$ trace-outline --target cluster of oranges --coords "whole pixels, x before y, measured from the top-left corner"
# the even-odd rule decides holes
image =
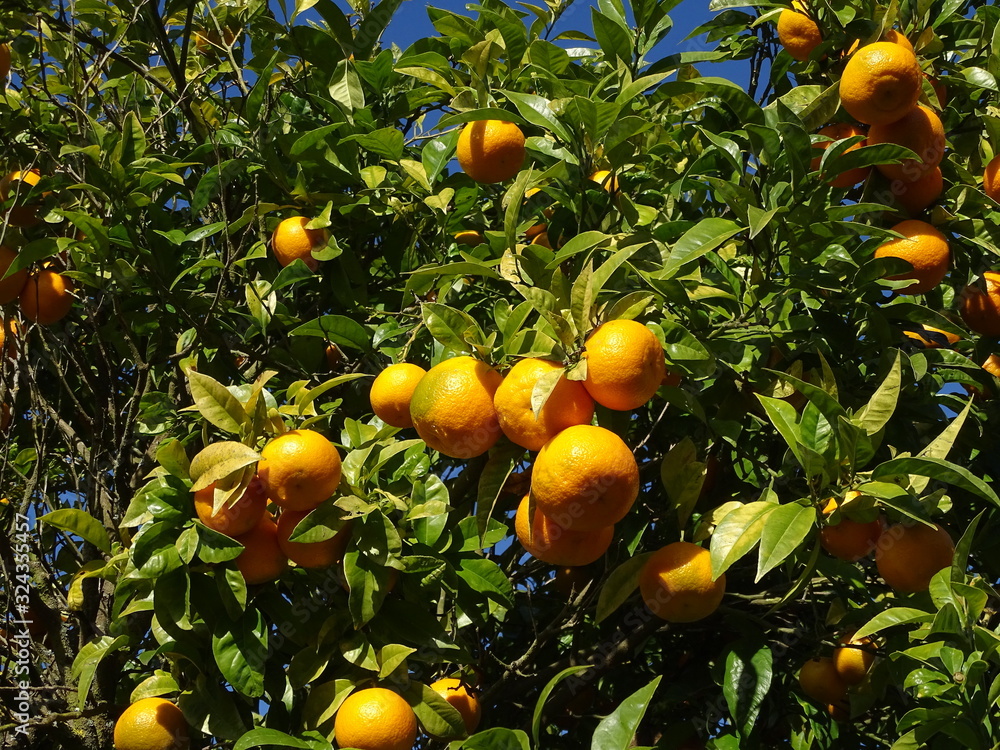
[[[19,253],[10,247],[0,246],[0,304],[7,304],[19,299],[21,312],[28,320],[44,325],[52,325],[66,316],[72,307],[73,299],[73,283],[69,278],[55,270],[48,262],[39,270],[29,272],[25,267],[8,274]],[[0,202],[5,204],[12,198],[15,204],[4,212],[3,218],[10,227],[24,228],[33,227],[40,223],[38,212],[39,206],[35,204],[26,204],[20,199],[41,181],[41,173],[36,169],[13,172],[0,179]]]
[[[851,688],[863,684],[876,658],[876,646],[869,637],[856,639],[852,633],[843,636],[831,656],[818,656],[811,659],[802,666],[799,675],[800,687],[807,696],[825,706],[832,717],[838,720],[847,720],[850,716],[848,692]]]
[[[370,395],[373,412],[386,423],[399,428],[413,427],[428,446],[451,458],[470,459],[486,453],[503,435],[517,445],[536,454],[532,468],[529,493],[522,498],[515,516],[515,532],[524,549],[535,558],[558,567],[584,566],[602,557],[614,539],[614,525],[625,517],[637,498],[640,486],[638,466],[631,450],[616,433],[592,424],[596,403],[613,410],[628,411],[646,405],[667,377],[662,346],[650,329],[634,320],[611,320],[593,330],[584,344],[585,380],[570,380],[560,362],[528,357],[515,363],[505,376],[485,363],[465,355],[448,359],[426,371],[408,362],[388,366],[374,381]],[[689,621],[706,616],[717,608],[724,592],[724,576],[713,581],[707,549],[679,541],[652,555],[641,576],[642,597],[653,612],[667,620]]]

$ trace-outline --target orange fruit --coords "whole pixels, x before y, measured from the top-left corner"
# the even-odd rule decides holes
[[[272,250],[276,259],[282,267],[289,265],[296,259],[301,259],[311,271],[318,271],[319,261],[312,256],[312,252],[325,247],[329,238],[329,233],[327,229],[306,229],[310,219],[300,216],[296,216],[282,220],[273,232],[271,242]]]
[[[842,516],[836,525],[826,524],[820,532],[821,545],[828,553],[839,559],[850,562],[855,562],[871,554],[875,549],[883,527],[882,523],[879,519],[869,522],[858,522]],[[837,501],[831,498],[823,509],[823,515],[828,518],[838,507]]]
[[[832,143],[852,136],[865,135],[865,131],[857,126],[847,123],[836,123],[825,127],[817,131],[819,135],[826,136],[833,140],[816,142],[813,147],[826,150]],[[831,186],[838,188],[848,188],[863,182],[871,171],[871,167],[857,167],[845,171],[827,180]],[[822,157],[818,156],[812,159],[810,168],[814,171],[819,169]],[[865,141],[860,141],[847,149],[844,153],[855,150],[865,145]]]
[[[940,167],[935,167],[913,182],[909,183],[899,181],[893,182],[893,190],[897,203],[911,215],[917,215],[936,201],[942,193],[944,188],[943,177]]]
[[[906,36],[895,29],[888,29],[879,41],[892,43],[900,45],[912,52],[914,52],[913,46]],[[859,47],[861,40],[856,39],[848,51],[848,55],[853,54]]]
[[[454,678],[444,678],[431,683],[430,687],[441,696],[453,707],[459,712],[465,725],[467,734],[473,734],[478,726],[481,718],[481,707],[476,693],[470,690],[461,680]]]
[[[960,297],[960,313],[967,326],[972,330],[981,334],[996,337],[1000,336],[1000,272],[989,271],[983,274],[985,292],[976,285],[970,285],[965,287]]]
[[[532,241],[541,234],[546,233],[547,228],[547,224],[543,223],[538,223],[525,230],[525,238]],[[548,243],[548,239],[546,236],[544,243]],[[550,247],[550,243],[545,245]],[[537,244],[533,242],[530,244]]]
[[[17,256],[17,252],[5,246],[0,246],[0,304],[10,303],[20,295],[26,284],[28,276],[27,268],[23,268],[4,278],[8,270]]]
[[[462,170],[476,182],[487,184],[502,182],[515,176],[520,170],[525,158],[525,137],[518,126],[509,122],[497,120],[482,120],[467,123],[460,134],[457,145],[457,159]]]
[[[235,560],[235,564],[243,576],[247,584],[259,584],[274,581],[287,571],[288,561],[279,544],[277,527],[271,514],[266,512],[255,527],[245,534],[236,537],[236,541],[243,545],[244,549]]]
[[[325,346],[324,354],[329,370],[334,370],[343,359],[343,353],[337,345],[331,342]]]
[[[859,121],[871,125],[895,122],[909,112],[917,103],[921,90],[922,72],[916,57],[912,51],[901,45],[890,42],[876,42],[861,49],[851,57],[840,80],[839,88],[842,104],[849,114]]]
[[[413,393],[426,371],[418,365],[407,363],[397,363],[387,367],[375,378],[370,393],[370,401],[374,414],[387,424],[399,428],[413,427],[413,423],[410,413],[410,406]]]
[[[995,201],[1000,202],[1000,155],[993,157],[984,170],[983,187],[983,192],[990,198]]]
[[[895,257],[908,261],[913,267],[912,271],[887,278],[894,280],[901,279],[913,279],[914,283],[897,291],[903,294],[918,294],[927,292],[939,284],[947,273],[950,257],[949,243],[945,235],[928,223],[918,220],[904,220],[891,228],[904,237],[890,240],[877,248],[875,254],[875,258]]]
[[[8,359],[16,359],[18,351],[19,326],[15,318],[7,316],[6,320],[0,318],[0,350],[4,350],[4,345],[6,344],[5,354]]]
[[[982,363],[982,368],[995,377],[1000,377],[1000,357],[996,354],[992,354]],[[4,408],[7,408],[6,404]]]
[[[485,241],[484,237],[480,232],[473,230],[462,230],[454,234],[454,238],[456,243],[470,247],[475,247],[481,244]]]
[[[30,275],[20,294],[20,307],[23,315],[28,319],[43,325],[52,325],[66,316],[72,307],[73,301],[72,293],[74,286],[71,279],[53,270],[44,269]]]
[[[235,29],[224,27],[222,36],[217,29],[204,29],[194,32],[194,38],[196,51],[200,54],[207,56],[216,57],[223,51],[223,47],[232,46],[237,37],[237,33]]]
[[[666,373],[664,353],[658,339],[647,327],[633,320],[613,320],[604,323],[591,333],[586,342],[584,355],[587,359],[587,376],[584,386],[596,402],[610,409],[621,410],[635,409],[649,401],[656,392]]]
[[[482,455],[498,441],[501,431],[493,402],[495,394],[502,381],[500,374],[487,364],[468,356],[461,356],[446,360],[431,368],[415,387],[410,404],[410,414],[417,433],[430,448],[452,458],[467,459]]]
[[[334,493],[341,480],[341,460],[338,450],[326,437],[312,430],[305,429],[289,431],[271,440],[262,450],[257,472],[268,498],[284,509],[291,510],[312,510]]]
[[[24,205],[23,200],[33,187],[41,181],[41,172],[37,169],[15,171],[0,179],[0,201],[5,202],[12,197],[16,199],[17,204],[9,210],[6,219],[12,226],[24,228],[37,225],[40,221],[37,215],[38,206],[32,204]]]
[[[937,348],[943,346],[952,346],[960,340],[960,336],[931,326],[922,325],[919,331],[905,330],[902,333],[909,338],[921,344],[926,348]]]
[[[709,550],[688,542],[675,542],[664,547],[652,554],[644,565],[640,574],[639,583],[642,598],[651,612],[666,621],[684,623],[697,621],[709,616],[717,610],[725,594],[726,578],[724,574],[713,582]]]
[[[793,0],[791,10],[786,9],[780,13],[777,24],[777,30],[779,41],[783,47],[795,60],[804,61],[808,59],[815,48],[819,46],[823,40],[819,26],[813,18],[808,15],[805,5],[801,0]]]
[[[597,170],[590,176],[590,180],[601,185],[608,193],[617,193],[619,189],[619,185],[617,177],[613,175],[610,170]]]
[[[847,634],[840,639],[841,646],[835,649],[832,658],[835,669],[838,675],[846,685],[855,685],[863,682],[875,659],[874,647],[871,638],[853,639],[853,634]]]
[[[564,529],[579,531],[593,531],[613,525],[625,517],[637,497],[639,488],[639,472],[633,453],[618,435],[601,427],[577,424],[562,431],[539,450],[533,469],[530,490],[537,509]]]
[[[117,720],[114,727],[114,744],[116,750],[186,750],[189,746],[189,726],[180,709],[168,700],[156,697],[142,699],[130,705]]]
[[[868,133],[868,145],[895,144],[908,148],[917,154],[919,159],[905,159],[901,164],[880,164],[876,168],[890,180],[901,180],[905,182],[914,182],[941,163],[945,149],[945,137],[943,125],[937,114],[929,108],[919,104],[898,120],[888,123],[872,125]]]
[[[541,232],[537,233],[532,236],[530,244],[544,247],[548,249],[553,249],[547,230],[543,229]]]
[[[266,511],[267,499],[261,482],[256,476],[250,483],[240,498],[232,505],[228,507],[223,506],[213,515],[215,483],[194,493],[195,511],[200,521],[209,528],[232,537],[236,537],[249,532],[258,524]]]
[[[613,526],[604,527],[591,531],[571,531],[564,528],[535,508],[534,517],[529,519],[529,496],[526,495],[519,504],[515,519],[515,532],[522,546],[532,557],[552,565],[572,567],[590,564],[598,559],[606,552],[613,540],[614,534]]]
[[[350,536],[350,524],[345,524],[331,538],[317,542],[295,542],[288,540],[295,528],[311,511],[297,511],[285,510],[279,517],[277,525],[278,543],[285,556],[291,561],[304,568],[323,568],[339,563],[343,558]]]
[[[361,690],[351,694],[337,710],[334,727],[336,740],[340,748],[355,748],[359,750],[412,750],[417,734],[417,723],[413,711],[405,700],[393,691],[375,687]]]
[[[11,64],[11,54],[9,45],[5,43],[6,44],[0,44],[0,82],[6,82],[9,76]]]
[[[896,524],[885,530],[877,545],[875,558],[879,573],[885,582],[896,591],[907,593],[927,590],[931,579],[937,572],[951,565],[954,554],[954,544],[948,532],[936,523],[933,528],[918,522],[912,525]]]
[[[802,667],[799,674],[799,683],[802,690],[808,697],[821,704],[845,708],[847,703],[847,686],[838,673],[831,657],[816,657],[806,662]]]
[[[531,404],[533,391],[540,378],[562,368],[561,363],[535,358],[526,358],[516,363],[503,380],[494,397],[494,405],[501,429],[511,441],[531,451],[537,451],[558,433],[570,426],[591,423],[594,411],[594,402],[581,381],[570,381],[563,373],[536,418]]]

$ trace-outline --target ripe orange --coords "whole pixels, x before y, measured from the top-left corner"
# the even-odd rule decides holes
[[[618,177],[613,175],[610,170],[597,170],[590,176],[590,180],[599,184],[609,193],[617,193],[619,189]]]
[[[700,620],[714,613],[719,606],[725,593],[726,579],[724,574],[713,582],[709,550],[688,542],[675,542],[660,549],[647,560],[640,573],[639,584],[642,598],[651,612],[666,621],[685,623]]]
[[[777,29],[779,41],[784,48],[795,60],[804,61],[808,59],[815,48],[819,46],[823,40],[821,31],[815,20],[807,14],[807,10],[802,0],[793,0],[791,10],[786,9],[780,13],[777,24]]]
[[[572,531],[563,528],[536,508],[533,519],[529,519],[529,496],[526,495],[519,505],[515,519],[515,532],[524,550],[537,559],[552,565],[572,567],[590,564],[600,558],[607,550],[613,540],[614,534],[613,526],[604,527],[591,531]]]
[[[453,707],[461,714],[467,734],[473,734],[478,726],[481,718],[481,707],[476,693],[470,690],[461,680],[454,678],[444,678],[434,682],[430,685],[431,689],[439,694]]]
[[[846,685],[855,685],[863,682],[875,659],[874,647],[871,638],[853,639],[853,634],[847,634],[840,639],[841,646],[835,649],[832,659],[836,672]]]
[[[502,431],[513,442],[532,451],[539,451],[542,446],[565,428],[575,425],[591,423],[594,411],[594,402],[581,381],[570,381],[562,374],[536,419],[531,403],[533,390],[540,378],[561,368],[561,364],[544,359],[528,358],[519,361],[507,374],[494,396],[494,405]]]
[[[5,44],[0,44],[0,83],[4,83],[8,80],[11,64],[11,55],[9,45]]]
[[[467,459],[482,455],[498,441],[501,432],[493,400],[502,378],[497,371],[485,363],[468,356],[461,356],[446,360],[431,368],[418,384],[411,398],[410,412],[415,430],[430,448],[452,458]]]
[[[18,338],[20,333],[18,324],[15,318],[8,316],[5,320],[0,317],[0,352],[6,353],[6,357],[11,360],[16,359],[18,351]],[[4,346],[6,343],[6,348],[4,352]]]
[[[266,512],[255,527],[250,531],[235,538],[245,548],[234,561],[247,583],[252,585],[270,582],[277,579],[287,570],[288,561],[279,544],[277,527],[271,514]]]
[[[72,307],[74,286],[71,279],[55,271],[44,269],[30,275],[20,294],[20,307],[23,315],[28,319],[43,325],[52,325],[66,316]]]
[[[300,215],[282,220],[274,231],[271,240],[272,250],[276,259],[282,267],[289,265],[296,259],[300,259],[314,272],[319,269],[319,261],[312,256],[312,251],[320,249],[326,245],[329,238],[329,233],[327,229],[306,229],[309,219]]]
[[[907,37],[895,29],[889,29],[879,41],[892,43],[900,45],[912,52],[915,52],[912,44]],[[848,55],[853,54],[859,47],[861,40],[857,38],[847,52]]]
[[[922,325],[919,331],[905,330],[902,333],[909,338],[921,344],[926,348],[937,348],[943,346],[952,346],[960,340],[960,336],[931,326]]]
[[[530,244],[544,247],[548,249],[553,249],[547,230],[548,229],[543,229],[542,231],[537,233],[532,236]]]
[[[966,286],[961,294],[960,311],[961,316],[966,324],[971,330],[984,335],[996,337],[1000,336],[1000,272],[989,271],[983,274],[985,292],[976,285]]]
[[[418,365],[407,363],[397,363],[387,367],[375,378],[370,393],[370,400],[373,412],[384,422],[392,427],[403,428],[413,427],[413,423],[410,413],[410,405],[413,393],[426,371]]]
[[[638,495],[639,475],[637,464],[631,451],[618,435],[601,427],[586,425],[577,425],[565,429],[543,446],[536,459],[531,477],[531,493],[538,509],[562,528],[578,531],[593,531],[616,524],[628,513]]]
[[[868,134],[869,145],[894,144],[908,148],[918,155],[919,159],[905,159],[901,164],[881,164],[877,166],[878,170],[891,180],[900,180],[912,183],[941,163],[945,149],[945,137],[943,124],[937,114],[929,108],[919,104],[897,120],[892,122],[872,125]]]
[[[7,277],[3,278],[17,256],[17,252],[5,246],[0,246],[0,304],[6,304],[11,302],[19,296],[24,288],[28,277],[28,270],[23,268]]]
[[[817,134],[829,137],[832,141],[821,141],[814,144],[814,148],[827,149],[832,143],[852,136],[865,135],[865,131],[857,126],[847,123],[836,123],[825,127],[819,130]],[[871,171],[871,167],[859,167],[849,169],[829,179],[829,185],[838,188],[848,188],[858,184],[866,179]],[[814,171],[819,169],[822,157],[818,156],[812,159],[810,168]],[[865,145],[865,141],[861,141],[847,148],[845,153],[855,150]]]
[[[156,697],[150,697],[138,701],[130,705],[120,716],[114,726],[114,742],[116,750],[186,750],[189,746],[189,726],[180,709],[168,700]]]
[[[211,57],[218,57],[223,50],[224,46],[228,47],[233,45],[237,37],[237,30],[224,26],[222,36],[217,29],[212,28],[195,31],[194,38],[196,51],[200,54]]]
[[[666,373],[664,353],[658,339],[647,327],[633,320],[613,320],[601,324],[586,340],[584,355],[587,359],[587,377],[584,385],[596,402],[610,409],[627,410],[641,407],[655,394]]]
[[[41,181],[41,172],[37,169],[13,171],[0,179],[0,201],[4,202],[13,197],[17,200],[17,205],[10,209],[6,218],[7,222],[13,226],[23,228],[31,227],[37,225],[40,221],[37,214],[38,206],[33,204],[23,205],[24,198],[32,188]]]
[[[457,156],[461,169],[476,182],[488,184],[502,182],[515,176],[519,171],[525,159],[525,137],[518,126],[509,122],[497,120],[485,120],[467,123],[460,133],[457,145]]]
[[[878,42],[862,48],[851,57],[840,80],[839,88],[842,104],[850,115],[861,122],[871,125],[895,122],[901,118],[917,104],[921,90],[922,73],[916,57],[912,51],[901,45],[890,42]]]
[[[230,507],[221,507],[218,512],[213,514],[215,483],[194,493],[195,511],[200,521],[209,528],[232,537],[236,537],[249,532],[258,524],[266,511],[267,499],[261,481],[255,477],[250,483],[241,497]]]
[[[375,687],[361,690],[351,694],[337,710],[334,727],[336,740],[339,747],[361,750],[412,750],[417,734],[417,723],[413,711],[404,699],[393,691]]]
[[[484,237],[480,232],[473,230],[462,230],[454,234],[454,238],[456,243],[470,247],[475,247],[481,244],[485,241]]]
[[[992,354],[982,363],[982,368],[995,377],[1000,377],[1000,357],[996,354]]]
[[[290,431],[271,440],[262,451],[257,471],[267,496],[282,508],[289,510],[312,510],[334,493],[341,480],[341,460],[338,450],[326,437],[312,430],[305,429]]]
[[[828,553],[844,561],[855,562],[871,554],[875,549],[884,524],[879,519],[869,522],[858,522],[842,516],[836,525],[826,524],[820,532],[821,545]],[[831,498],[823,509],[823,515],[828,518],[838,507],[837,501]],[[857,492],[848,493],[848,500],[852,494],[856,496]]]
[[[806,662],[802,667],[799,674],[799,683],[802,690],[807,696],[821,704],[828,704],[841,708],[846,707],[847,685],[838,674],[831,657],[816,657]]]
[[[334,370],[343,359],[343,353],[337,345],[331,342],[328,342],[324,350],[324,355],[327,365],[330,370]]]
[[[282,552],[291,561],[304,568],[323,568],[339,563],[343,558],[350,536],[350,524],[346,524],[329,539],[317,542],[293,542],[288,539],[297,525],[311,511],[298,511],[286,510],[280,514],[277,525],[278,542]]]
[[[893,190],[897,203],[911,215],[917,215],[936,201],[942,193],[944,188],[943,177],[940,167],[934,167],[912,183],[897,181],[893,183]]]
[[[878,570],[884,581],[896,591],[907,593],[927,590],[931,579],[937,572],[951,565],[954,554],[954,544],[948,532],[937,524],[932,528],[920,523],[911,525],[897,524],[886,529],[879,541],[875,557]]]
[[[895,257],[908,261],[914,268],[910,272],[888,277],[890,279],[913,279],[914,283],[897,291],[903,294],[918,294],[927,292],[939,284],[947,273],[950,259],[949,243],[945,235],[928,223],[917,220],[906,220],[893,226],[892,230],[902,235],[902,238],[893,239],[876,248],[875,258]]]
[[[993,157],[984,170],[983,191],[989,198],[1000,203],[1000,155]]]

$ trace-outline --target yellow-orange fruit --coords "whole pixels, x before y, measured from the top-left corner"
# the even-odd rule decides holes
[[[657,338],[647,327],[633,320],[613,320],[601,324],[588,338],[584,347],[587,367],[586,389],[597,403],[614,410],[628,410],[638,408],[650,400],[660,385],[666,373],[665,360],[663,350]]]
[[[897,120],[888,123],[872,125],[868,133],[868,145],[893,144],[905,147],[917,154],[918,159],[906,159],[898,164],[881,164],[877,166],[878,170],[891,180],[899,180],[909,183],[914,182],[941,163],[945,150],[945,136],[943,124],[937,114],[929,108],[919,104]]]
[[[594,411],[594,402],[581,381],[569,381],[563,373],[536,418],[531,403],[533,391],[537,382],[544,376],[562,369],[561,363],[535,358],[527,358],[516,363],[503,380],[494,395],[494,405],[502,431],[513,442],[532,451],[537,451],[563,429],[574,425],[591,423]]]
[[[138,701],[130,705],[121,715],[115,723],[114,730],[114,740],[115,750],[187,750],[189,746],[189,726],[180,709],[168,700],[156,697],[150,697]]]
[[[895,524],[884,531],[877,547],[875,558],[879,573],[885,582],[896,591],[906,593],[925,591],[934,575],[939,571],[950,566],[954,555],[954,544],[948,532],[937,524],[932,528],[920,523],[913,523],[913,525]]]
[[[795,60],[804,61],[808,59],[815,48],[819,46],[823,40],[821,31],[815,20],[807,14],[805,4],[800,0],[793,0],[791,10],[783,10],[779,15],[777,25],[778,38],[781,45]]]
[[[28,278],[28,270],[23,268],[4,278],[5,275],[17,256],[17,252],[5,246],[0,246],[0,304],[7,304],[18,298],[24,288]]]
[[[387,367],[375,378],[370,393],[370,401],[374,414],[388,425],[399,428],[413,427],[413,423],[410,413],[410,407],[413,394],[417,386],[427,372],[421,366],[408,363],[397,363]]]
[[[1000,337],[1000,273],[990,271],[983,274],[985,291],[974,285],[969,285],[963,290],[960,300],[960,313],[963,320],[970,329],[978,333],[989,336]]]
[[[6,215],[7,222],[13,226],[21,228],[27,228],[39,224],[38,211],[38,206],[34,204],[23,204],[24,198],[31,189],[41,181],[41,172],[37,169],[15,171],[0,179],[0,201],[4,202],[13,197],[17,198],[18,204],[11,208]]]
[[[982,368],[995,377],[1000,377],[1000,357],[996,354],[992,354],[982,363]]]
[[[405,700],[396,693],[386,689],[377,687],[358,691],[349,695],[336,713],[334,732],[339,747],[361,750],[412,750],[417,734],[417,722],[413,711]]]
[[[515,176],[519,171],[525,159],[525,137],[518,126],[509,122],[497,120],[484,120],[467,123],[460,134],[457,146],[457,158],[463,171],[477,182],[487,184],[505,181]]]
[[[819,130],[818,134],[833,139],[829,141],[819,141],[813,147],[825,150],[834,142],[853,136],[865,135],[865,131],[857,126],[847,123],[835,123]],[[871,167],[856,167],[845,171],[831,177],[828,181],[831,186],[838,188],[848,188],[858,184],[866,179],[871,171]],[[812,159],[810,168],[815,171],[819,169],[823,157],[817,156]],[[865,141],[861,141],[847,148],[846,153],[860,148],[865,145]]]
[[[675,542],[662,548],[651,556],[644,565],[639,578],[640,592],[646,605],[652,613],[669,622],[687,623],[703,619],[714,613],[720,605],[725,593],[726,579],[724,574],[712,581],[710,551],[689,542]]]
[[[441,696],[454,708],[461,714],[467,734],[473,734],[478,727],[481,717],[481,707],[476,693],[460,680],[455,678],[443,678],[432,683],[430,687]]]
[[[604,527],[591,531],[575,531],[564,529],[536,508],[533,519],[529,518],[529,496],[525,496],[519,505],[515,519],[515,529],[518,539],[526,551],[535,558],[553,565],[573,567],[589,564],[597,560],[606,552],[613,540],[614,530],[612,526]]]
[[[875,549],[883,528],[881,520],[876,520],[869,522],[857,522],[843,516],[836,525],[826,524],[820,532],[821,545],[828,553],[844,561],[855,562],[871,554]],[[835,499],[830,499],[823,511],[824,516],[830,516],[838,506]]]
[[[468,356],[461,356],[446,360],[431,368],[416,386],[411,399],[410,412],[415,430],[430,448],[452,458],[469,459],[483,454],[496,443],[501,434],[498,418],[493,404],[494,396],[502,381],[501,375],[487,364]]]
[[[300,259],[314,272],[319,269],[319,261],[312,256],[313,250],[319,250],[326,246],[329,238],[329,233],[327,229],[309,229],[305,227],[311,219],[300,216],[296,216],[285,219],[277,226],[272,235],[271,245],[273,254],[281,266],[287,266],[296,259]]]
[[[281,513],[277,525],[277,536],[279,545],[284,555],[291,561],[304,568],[317,568],[328,567],[340,562],[343,558],[350,536],[350,524],[346,524],[329,539],[316,542],[298,542],[290,541],[290,537],[298,523],[308,515],[310,511],[298,511],[286,510]]]
[[[475,247],[481,244],[485,241],[484,237],[480,232],[472,230],[462,230],[454,234],[454,238],[456,243],[470,247]]]
[[[912,183],[899,182],[893,185],[893,190],[897,203],[912,216],[919,214],[940,198],[944,188],[943,175],[940,167],[934,167]]]
[[[870,638],[854,639],[851,633],[840,638],[840,646],[834,651],[832,659],[837,675],[848,685],[855,685],[863,682],[876,657],[874,646]]]
[[[619,188],[617,176],[614,176],[610,170],[597,170],[590,176],[590,180],[602,186],[608,193],[617,193]]]
[[[890,42],[878,42],[862,48],[851,57],[840,80],[839,88],[842,104],[849,114],[860,122],[871,125],[889,123],[899,120],[917,104],[921,90],[922,72],[916,57],[912,51],[901,45]]]
[[[1000,202],[1000,155],[993,157],[984,170],[983,189],[984,193],[990,198],[995,201]]]
[[[312,510],[334,493],[341,479],[341,459],[337,448],[324,436],[312,430],[305,429],[290,431],[271,440],[262,450],[257,472],[265,491],[270,499],[285,510]]]
[[[904,330],[903,334],[907,337],[921,344],[926,348],[937,348],[943,346],[952,346],[961,339],[958,335],[930,326],[922,325],[919,331],[908,330]]]
[[[877,41],[887,42],[901,45],[911,52],[915,52],[912,44],[907,37],[895,29],[890,29]],[[847,54],[850,55],[857,51],[861,41],[859,39],[854,41]]]
[[[800,670],[799,679],[800,686],[805,694],[816,702],[825,705],[830,704],[836,707],[846,708],[847,702],[847,686],[836,671],[832,658],[828,657],[817,657],[806,662]]]
[[[72,308],[74,286],[71,279],[53,270],[43,269],[30,275],[20,294],[20,308],[25,318],[42,325],[52,325],[66,316]]]
[[[255,477],[250,483],[240,498],[230,507],[223,506],[213,514],[215,483],[194,493],[194,503],[197,516],[202,523],[209,528],[232,537],[236,537],[249,532],[258,524],[266,511],[267,497],[261,482]]]
[[[536,459],[532,473],[531,493],[539,510],[563,528],[578,531],[592,531],[615,524],[627,514],[637,497],[639,488],[639,471],[631,449],[614,433],[598,426],[576,425],[565,429],[543,446]]]
[[[888,277],[893,280],[912,279],[914,283],[897,291],[903,294],[919,294],[929,291],[938,285],[947,273],[950,260],[950,252],[948,240],[941,232],[928,223],[917,220],[906,220],[891,228],[904,237],[890,240],[879,247],[874,254],[876,258],[896,257],[908,261],[913,267],[912,271]]]
[[[255,527],[245,534],[236,537],[236,541],[243,545],[244,549],[235,560],[235,564],[247,583],[252,585],[270,582],[277,579],[287,570],[288,562],[286,555],[282,552],[277,535],[277,526],[271,514],[266,512]]]

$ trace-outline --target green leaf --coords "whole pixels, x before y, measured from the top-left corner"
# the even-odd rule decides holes
[[[602,719],[595,730],[591,746],[592,750],[629,750],[633,745],[633,739],[641,721],[647,710],[662,677],[658,676],[644,687],[634,693],[617,707],[614,712]]]
[[[506,441],[491,449],[485,466],[479,478],[476,505],[476,523],[480,539],[484,538],[488,528],[488,524],[506,481],[524,456],[525,450],[521,447]]]
[[[209,422],[223,431],[231,433],[239,433],[247,420],[247,414],[242,404],[228,389],[212,377],[193,370],[188,370],[187,374],[189,385],[194,402],[194,407]]]
[[[172,475],[186,481],[190,477],[190,462],[183,444],[179,440],[172,438],[162,443],[157,449],[156,456],[157,462]]]
[[[419,682],[411,682],[404,696],[408,700],[425,732],[434,737],[447,738],[463,737],[467,734],[465,725],[461,714],[441,695],[427,685]]]
[[[916,475],[944,482],[974,494],[1000,507],[1000,498],[987,483],[962,466],[940,459],[917,457],[906,457],[889,460],[876,467],[872,473],[872,480],[886,479],[903,475]]]
[[[761,536],[758,561],[758,568],[755,582],[794,553],[816,525],[816,512],[814,507],[797,503],[788,503],[777,507],[769,514]]]
[[[491,560],[483,558],[461,559],[456,572],[473,590],[485,595],[508,609],[513,608],[513,587],[499,566]]]
[[[630,558],[616,568],[608,577],[599,594],[596,615],[596,621],[600,623],[618,609],[632,594],[638,588],[640,574],[646,562],[653,553],[649,552],[636,555]]]
[[[570,132],[556,116],[549,100],[541,96],[520,93],[503,89],[502,94],[513,103],[526,122],[552,132],[562,144],[569,144],[573,142],[573,138]]]
[[[711,537],[712,579],[716,579],[733,564],[757,546],[764,531],[764,527],[769,516],[782,506],[768,502],[758,501],[743,505],[731,511],[720,521]]]
[[[667,280],[673,278],[684,265],[694,261],[719,247],[732,237],[745,229],[731,220],[711,217],[701,220],[684,234],[674,245],[666,262],[661,270],[653,274],[654,279]]]
[[[866,405],[855,417],[852,421],[864,429],[868,435],[873,435],[883,428],[895,411],[901,387],[901,352],[897,350],[890,372]]]
[[[727,655],[723,691],[726,702],[739,734],[744,737],[748,737],[754,728],[762,704],[769,690],[772,681],[773,657],[769,647],[765,644],[757,648],[751,642],[739,642]]]
[[[218,626],[212,637],[212,650],[216,663],[225,679],[237,690],[244,695],[251,697],[261,697],[264,691],[264,679],[263,668],[267,658],[267,646],[268,640],[267,625],[261,613],[254,609],[246,612],[242,618],[232,623],[222,620],[218,621]]]
[[[556,687],[567,678],[573,675],[578,674],[592,668],[592,665],[581,665],[566,668],[554,676],[544,687],[539,695],[533,712],[531,729],[533,741],[536,747],[540,747],[540,739],[544,706],[549,697]]]
[[[956,416],[940,434],[919,453],[917,457],[940,459],[946,459],[969,414],[972,404],[971,398],[963,410]],[[930,480],[930,477],[912,477],[910,483],[911,487],[916,494],[922,494]]]
[[[194,481],[190,491],[194,492],[206,488],[213,483],[230,476],[259,460],[261,455],[246,445],[233,441],[219,441],[208,445],[193,458],[190,468],[191,477]]]
[[[523,731],[503,728],[493,728],[476,734],[465,741],[459,746],[459,750],[530,750],[529,738]]]
[[[111,542],[107,531],[101,523],[88,513],[82,510],[73,508],[66,508],[53,511],[39,518],[39,521],[55,528],[74,534],[106,554],[111,554]]]
[[[899,607],[894,607],[876,615],[858,630],[854,637],[858,639],[869,636],[891,627],[916,622],[929,622],[934,618],[931,613],[913,608]]]
[[[319,750],[315,742],[296,738],[274,729],[262,728],[255,728],[242,735],[234,746],[233,750],[250,750],[263,747],[283,747],[298,748],[302,750]]]
[[[683,528],[686,524],[701,494],[705,478],[705,463],[697,461],[697,450],[692,439],[685,437],[667,452],[661,465],[660,477],[671,504],[675,506],[678,517],[678,524]]]
[[[127,647],[130,639],[125,635],[113,637],[105,635],[87,643],[82,647],[74,659],[71,668],[71,674],[77,681],[77,706],[81,708],[86,705],[94,677],[102,660],[112,653]]]
[[[325,315],[301,325],[290,331],[288,335],[293,336],[306,336],[319,337],[340,345],[367,352],[372,350],[372,335],[369,330],[352,318],[340,315]]]
[[[440,303],[424,303],[421,308],[424,323],[433,337],[444,346],[456,352],[466,354],[472,354],[474,350],[471,340],[481,342],[483,338],[479,324],[467,313]]]

